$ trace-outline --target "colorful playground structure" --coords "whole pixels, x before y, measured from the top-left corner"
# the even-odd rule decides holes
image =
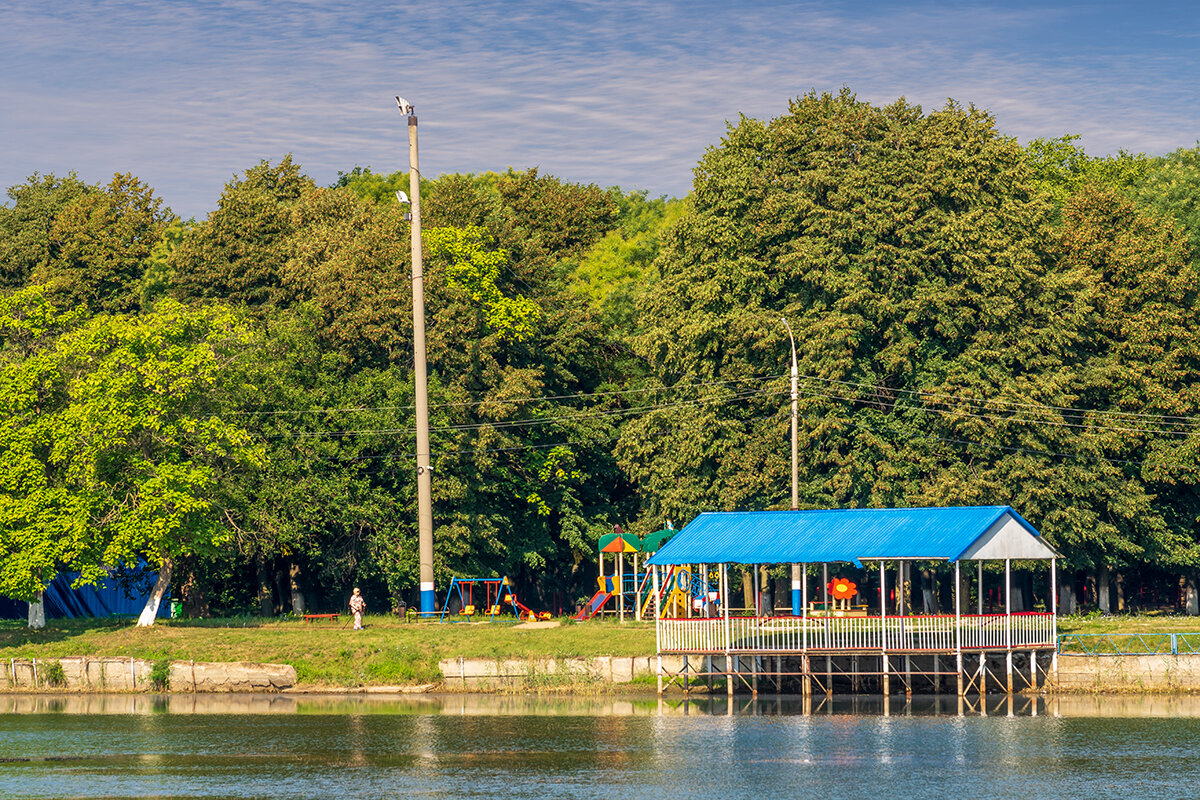
[[[507,576],[500,578],[467,578],[453,577],[446,593],[446,598],[438,622],[461,622],[485,616],[489,622],[509,610],[521,621],[547,620],[551,618],[551,612],[535,612],[519,601]],[[474,592],[477,587],[482,590],[482,606],[476,606]],[[457,611],[450,610],[457,599]]]
[[[671,569],[663,575],[656,595],[652,572],[639,570],[639,555],[648,558],[658,551],[675,533],[669,522],[668,527],[650,534],[643,538],[624,532],[618,524],[614,533],[600,537],[597,545],[599,571],[598,590],[574,617],[575,621],[589,620],[604,612],[613,613],[623,621],[628,613],[638,620],[654,615],[653,605],[656,596],[661,600],[663,608],[682,616],[703,615],[716,605],[719,599],[707,576],[699,573],[704,567]],[[605,554],[611,555],[611,575],[605,572]],[[626,571],[625,555],[632,557],[632,569]]]

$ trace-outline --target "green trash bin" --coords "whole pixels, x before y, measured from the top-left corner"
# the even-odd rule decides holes
[[[170,602],[170,618],[181,618],[183,615],[183,605],[181,600],[173,599]]]

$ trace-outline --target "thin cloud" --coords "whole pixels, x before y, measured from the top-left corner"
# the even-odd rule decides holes
[[[1197,57],[1189,47],[1138,49],[1127,35],[1138,16],[1115,20],[1109,39],[1071,40],[1071,22],[1089,7],[1025,8],[907,4],[667,2],[612,0],[408,4],[210,0],[180,4],[140,1],[57,4],[12,0],[0,12],[0,100],[4,105],[0,180],[11,186],[35,170],[63,173],[75,168],[89,180],[102,180],[116,170],[138,173],[184,216],[206,214],[231,175],[259,161],[291,152],[320,183],[357,164],[388,171],[406,167],[406,130],[390,98],[399,92],[415,101],[421,122],[423,172],[429,174],[538,165],[562,177],[676,195],[687,193],[696,160],[741,113],[763,118],[785,113],[788,100],[810,89],[834,91],[847,84],[866,100],[889,103],[900,95],[933,109],[950,97],[992,110],[1002,131],[1022,139],[1079,132],[1090,152],[1165,151],[1194,143],[1200,115],[1191,101]],[[1162,42],[1156,21],[1142,33]]]

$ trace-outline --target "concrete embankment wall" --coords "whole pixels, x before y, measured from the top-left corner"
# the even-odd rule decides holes
[[[1051,682],[1051,689],[1067,692],[1200,692],[1200,654],[1161,655],[1097,656],[1060,654],[1058,658],[1058,675]]]
[[[26,691],[30,689],[60,689],[80,691],[150,691],[155,688],[151,679],[154,662],[141,659],[109,657],[64,657],[60,659],[9,659],[0,661],[0,691]],[[274,692],[293,687],[296,682],[296,671],[291,665],[242,662],[220,663],[207,662],[171,661],[169,673],[169,690],[189,692]],[[61,666],[61,682],[54,686],[55,664]]]
[[[628,684],[639,678],[653,679],[658,666],[654,656],[642,657],[606,657],[543,660],[449,659],[439,662],[446,689],[453,690],[518,690],[559,685],[614,684]],[[1161,693],[1200,692],[1200,654],[1106,657],[1059,655],[1057,680],[1052,675],[1045,686],[1047,690],[1071,693]],[[667,672],[678,672],[682,665],[682,657],[663,656],[663,666]],[[722,668],[720,657],[715,657],[717,670]]]
[[[655,656],[628,657],[599,656],[590,658],[547,659],[543,660],[491,659],[447,659],[439,662],[445,685],[448,690],[463,690],[519,689],[572,684],[628,684],[639,678],[654,678],[657,674],[657,660]],[[678,671],[682,665],[682,656],[663,656],[664,669]]]

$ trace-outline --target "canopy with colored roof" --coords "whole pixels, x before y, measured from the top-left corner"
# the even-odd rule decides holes
[[[598,550],[602,553],[632,553],[641,552],[642,548],[641,540],[635,535],[627,533],[614,533],[602,535],[598,540]]]
[[[642,547],[644,552],[653,553],[659,550],[676,532],[674,529],[664,529],[646,535],[643,540]]]
[[[838,509],[741,512],[704,512],[695,518],[648,560],[649,565],[737,563],[746,564],[849,562],[860,566],[864,560],[946,560],[1049,559],[1059,555],[1045,543],[1038,531],[1009,506],[889,509]]]

